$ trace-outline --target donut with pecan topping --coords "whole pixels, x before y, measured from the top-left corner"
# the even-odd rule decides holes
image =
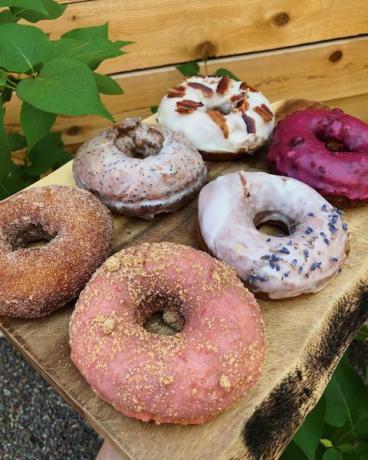
[[[161,101],[158,111],[158,119],[161,125],[183,133],[198,149],[207,160],[227,160],[236,158],[253,152],[262,146],[268,139],[272,132],[274,124],[274,116],[269,102],[259,91],[243,82],[237,81],[225,76],[196,76],[188,79],[179,85],[170,89]]]
[[[189,201],[203,185],[206,179],[207,171],[202,157],[191,143],[180,133],[176,133],[167,128],[142,123],[139,118],[131,118],[117,124],[111,129],[105,130],[81,146],[73,163],[73,174],[78,185],[92,192],[106,205],[115,212],[149,219],[160,213],[174,211]],[[182,109],[191,111],[191,106],[186,106],[183,100]]]

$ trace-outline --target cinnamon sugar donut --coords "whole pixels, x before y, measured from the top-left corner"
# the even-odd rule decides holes
[[[169,243],[153,243],[125,249],[108,259],[93,276],[80,296],[70,322],[71,358],[96,393],[123,414],[144,421],[154,420],[158,423],[195,424],[206,422],[230,406],[254,386],[259,378],[264,357],[264,341],[263,326],[258,306],[253,295],[244,287],[233,269],[203,252],[185,246]],[[178,317],[182,320],[175,335],[161,335],[147,331],[144,324],[154,312],[171,310],[171,320],[178,325]]]
[[[205,159],[214,161],[229,160],[251,153],[262,146],[271,135],[274,124],[274,116],[269,102],[263,94],[244,82],[233,80],[226,76],[194,76],[186,80],[178,86],[169,90],[160,103],[157,116],[159,122],[164,126],[183,133],[203,155]]]
[[[0,315],[28,318],[42,317],[57,309],[76,297],[97,267],[105,260],[109,253],[112,234],[112,221],[107,209],[92,194],[75,188],[55,185],[28,189],[0,202]],[[39,240],[49,241],[45,246],[27,248],[27,244]]]
[[[246,281],[251,290],[273,299],[293,297],[305,293],[317,292],[326,286],[331,279],[341,271],[341,267],[348,253],[349,245],[347,226],[343,221],[341,211],[335,208],[309,186],[294,179],[258,172],[239,171],[221,176],[204,187],[200,193],[198,205],[200,232],[207,247],[212,254],[235,268],[240,278]],[[260,232],[257,227],[266,222],[280,222],[288,229],[289,235],[271,236]]]
[[[162,127],[149,125],[141,122],[139,118],[130,118],[101,133],[84,144],[79,149],[73,164],[73,172],[77,184],[93,193],[112,210],[122,214],[137,216],[143,218],[150,219],[159,213],[174,211],[188,202],[203,185],[206,179],[207,171],[204,163],[199,153],[181,134]]]

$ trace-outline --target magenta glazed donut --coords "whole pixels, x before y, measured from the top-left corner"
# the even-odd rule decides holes
[[[337,109],[330,110],[320,109],[298,111],[289,115],[279,123],[275,129],[268,153],[268,162],[270,167],[274,172],[301,180],[311,186],[325,196],[341,203],[357,204],[368,200],[368,124]]]
[[[201,251],[185,246],[168,243],[153,243],[125,249],[108,259],[94,275],[80,296],[70,322],[70,339],[72,360],[97,394],[123,414],[144,421],[154,420],[158,423],[195,424],[206,422],[230,406],[254,386],[259,378],[264,357],[264,340],[263,325],[259,309],[254,297],[243,285],[232,268]],[[144,327],[148,317],[158,310],[168,314],[176,324],[183,323],[175,335],[162,335],[150,332]]]

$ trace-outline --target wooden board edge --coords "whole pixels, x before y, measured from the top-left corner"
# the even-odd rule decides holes
[[[262,458],[273,459],[279,458],[285,448],[308,414],[315,406],[322,394],[336,367],[358,330],[368,318],[368,274],[366,274],[352,290],[337,300],[317,339],[311,341],[306,350],[301,365],[292,367],[287,376],[277,383],[269,397],[260,404],[244,426],[242,433],[242,452],[238,452],[232,459],[245,458],[254,460]]]

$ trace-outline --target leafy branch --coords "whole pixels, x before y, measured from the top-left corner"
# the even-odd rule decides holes
[[[78,28],[65,33],[57,40],[51,40],[48,35],[33,25],[17,24],[20,19],[33,23],[43,20],[57,19],[64,11],[66,7],[53,0],[0,0],[0,6],[5,8],[0,14],[0,194],[0,200],[35,181],[42,175],[58,167],[70,159],[71,155],[64,149],[60,134],[50,132],[58,115],[70,116],[97,115],[112,120],[112,116],[101,101],[100,94],[122,94],[123,90],[112,77],[95,72],[104,60],[124,54],[123,48],[132,42],[124,41],[111,41],[108,36],[108,25]],[[15,94],[22,102],[20,117],[21,134],[7,133],[5,127],[5,107]]]

